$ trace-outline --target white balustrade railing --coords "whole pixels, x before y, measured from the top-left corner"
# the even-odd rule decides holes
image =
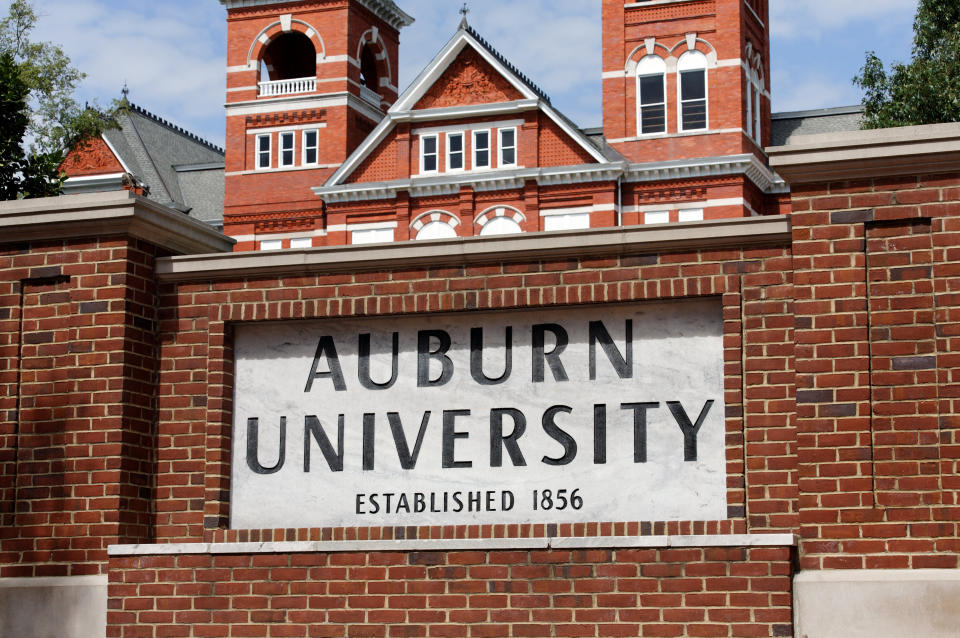
[[[269,97],[312,92],[316,91],[317,81],[315,77],[305,77],[292,79],[262,82],[259,83],[259,97]]]

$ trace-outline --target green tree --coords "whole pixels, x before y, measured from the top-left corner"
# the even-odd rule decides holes
[[[11,0],[8,17],[0,21],[0,77],[3,112],[0,116],[0,195],[4,199],[60,195],[65,177],[59,168],[69,149],[81,146],[107,129],[116,126],[115,108],[108,112],[88,105],[81,106],[74,97],[76,89],[85,76],[72,65],[69,58],[60,47],[52,43],[31,41],[31,35],[37,24],[37,16],[29,0]]]
[[[889,74],[875,52],[868,52],[864,66],[853,82],[865,90],[863,102],[865,108],[863,128],[878,128],[960,121],[960,0],[920,0],[914,23],[914,38],[911,63],[893,63]]]

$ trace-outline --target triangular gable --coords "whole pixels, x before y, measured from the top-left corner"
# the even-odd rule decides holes
[[[70,150],[60,167],[68,176],[74,177],[113,174],[127,172],[125,167],[117,155],[103,137],[96,137]]]
[[[487,103],[506,102],[524,99],[524,95],[499,73],[472,47],[465,47],[453,62],[415,105],[413,110],[462,106]]]
[[[414,110],[439,109],[449,110],[447,114],[438,113],[438,118],[450,119],[459,106],[510,104],[525,102],[535,106],[545,115],[596,163],[610,163],[608,159],[594,146],[584,134],[550,106],[549,98],[525,76],[469,27],[461,27],[453,37],[400,96],[395,104],[388,110],[387,115],[340,167],[326,180],[325,187],[348,183],[350,176],[374,154],[382,154],[398,121],[409,121]],[[493,93],[500,92],[499,97],[473,98],[473,87],[458,89],[461,93],[461,101],[453,103],[452,86],[459,82],[463,87],[470,78],[494,86]],[[471,102],[470,99],[483,99],[483,102]]]

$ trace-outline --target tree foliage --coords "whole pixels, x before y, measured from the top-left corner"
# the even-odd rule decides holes
[[[85,76],[71,64],[70,59],[59,46],[46,42],[33,42],[31,35],[37,24],[37,16],[29,0],[11,0],[8,16],[0,22],[0,96],[3,111],[0,115],[0,197],[7,199],[48,196],[61,193],[65,177],[60,168],[68,150],[82,145],[108,128],[116,127],[115,109],[109,112],[87,105],[81,106],[74,97],[75,91]]]
[[[864,105],[864,128],[878,128],[960,121],[960,0],[921,0],[914,22],[914,38],[911,63],[893,63],[889,73],[875,52],[869,52],[864,65],[854,82],[865,90]]]

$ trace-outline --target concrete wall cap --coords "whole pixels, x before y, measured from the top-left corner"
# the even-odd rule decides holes
[[[205,223],[127,191],[106,192],[0,202],[0,244],[22,242],[125,235],[137,238],[179,254],[222,252],[230,251],[235,241]]]
[[[788,145],[767,148],[771,167],[791,184],[873,178],[879,176],[934,174],[960,170],[960,123],[941,124],[794,136]]]
[[[169,281],[239,279],[255,276],[312,273],[350,272],[397,268],[472,265],[522,260],[644,254],[678,250],[756,245],[789,245],[792,236],[789,217],[770,216],[657,225],[530,233],[493,237],[477,237],[349,246],[336,246],[263,252],[245,252],[211,255],[195,255],[160,259],[157,265],[159,278]]]

